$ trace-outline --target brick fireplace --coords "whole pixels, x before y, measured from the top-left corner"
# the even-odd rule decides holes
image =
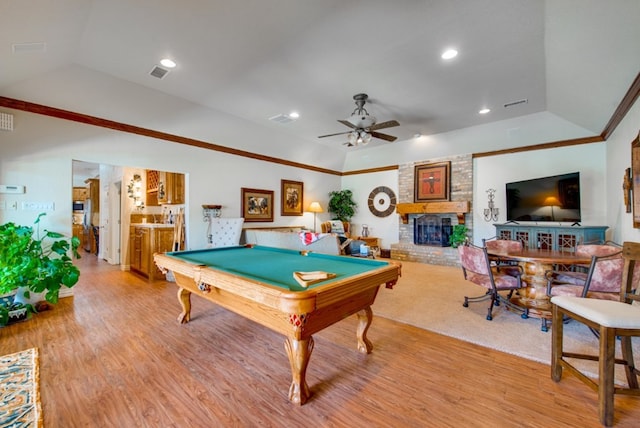
[[[398,213],[400,213],[400,239],[398,243],[391,245],[391,258],[399,260],[405,260],[438,265],[459,266],[459,257],[456,249],[448,246],[448,237],[446,246],[442,246],[442,235],[438,242],[418,243],[426,237],[422,236],[430,226],[433,232],[436,225],[452,227],[457,224],[464,223],[469,229],[471,235],[473,228],[473,218],[472,214],[473,164],[471,155],[463,155],[449,158],[440,158],[421,162],[402,164],[399,168],[399,176]],[[416,165],[436,163],[445,161],[451,161],[450,193],[450,201],[427,203],[414,203],[414,171]],[[425,227],[416,229],[416,221]]]

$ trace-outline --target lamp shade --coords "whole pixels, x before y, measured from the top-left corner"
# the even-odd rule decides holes
[[[312,202],[309,207],[309,212],[319,213],[323,212],[323,210],[319,202]]]
[[[557,197],[553,196],[548,196],[550,197],[545,198],[544,202],[544,206],[561,206],[561,204]]]

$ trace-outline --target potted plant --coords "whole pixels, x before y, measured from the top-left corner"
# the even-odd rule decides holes
[[[467,235],[469,230],[464,224],[453,225],[452,233],[449,237],[449,244],[454,248],[456,248],[460,245],[465,243],[468,239]]]
[[[63,285],[70,288],[78,282],[80,271],[73,263],[70,254],[75,258],[81,258],[77,250],[80,244],[79,238],[75,237],[69,238],[59,233],[46,230],[40,233],[40,219],[47,214],[41,213],[34,222],[35,227],[17,225],[11,222],[0,225],[0,296],[15,293],[21,288],[22,297],[28,302],[31,293],[44,293],[44,299],[48,302],[54,304],[58,302],[59,290]],[[16,309],[12,298],[0,302],[0,326],[7,323],[9,309]],[[27,302],[28,311],[35,312],[35,308]]]
[[[348,223],[353,215],[355,214],[355,209],[357,205],[352,199],[353,194],[351,190],[345,189],[347,190],[333,191],[329,193],[330,199],[328,205],[328,211],[333,213],[334,218],[342,221]]]

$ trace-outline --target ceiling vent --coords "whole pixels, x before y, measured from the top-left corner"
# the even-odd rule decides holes
[[[46,43],[42,42],[38,42],[34,43],[18,43],[12,44],[12,50],[13,54],[28,53],[42,53],[46,51]]]
[[[288,115],[282,114],[280,114],[269,118],[270,121],[272,121],[283,124],[289,123],[294,121],[295,120]]]
[[[8,113],[4,113],[0,112],[0,130],[9,131],[13,131],[13,115]]]
[[[156,65],[150,72],[149,74],[154,77],[161,79],[165,77],[169,72],[169,70],[162,67]]]
[[[528,103],[528,99],[523,99],[519,100],[511,102],[504,104],[504,108],[507,108],[522,104],[524,104]]]

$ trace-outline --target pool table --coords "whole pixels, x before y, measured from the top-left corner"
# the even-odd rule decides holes
[[[400,275],[401,266],[399,262],[329,255],[303,251],[249,245],[243,246],[187,251],[172,252],[154,255],[155,263],[163,272],[172,271],[178,287],[178,297],[183,309],[177,320],[182,323],[189,322],[191,305],[190,300],[191,293],[200,296],[284,335],[286,352],[290,362],[292,373],[292,381],[289,391],[289,401],[302,405],[310,398],[310,391],[305,379],[307,366],[314,345],[313,334],[353,314],[357,314],[359,320],[356,333],[358,350],[363,353],[371,353],[372,345],[365,335],[372,321],[372,307],[380,285],[385,284],[387,288],[393,288]],[[333,278],[314,283],[305,287],[294,278],[294,272],[311,272],[318,271],[336,274]]]

